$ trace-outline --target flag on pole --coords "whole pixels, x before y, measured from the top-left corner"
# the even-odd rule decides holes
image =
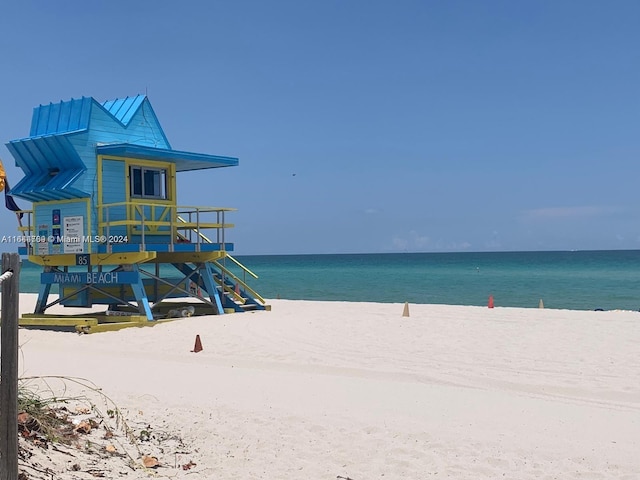
[[[17,213],[21,219],[23,217],[23,213],[18,211],[22,210],[16,203],[12,196],[8,193],[10,189],[8,182],[5,177],[4,182],[6,186],[4,194],[5,196],[5,204],[6,208],[13,211]]]
[[[0,192],[4,190],[5,186],[6,173],[2,164],[1,158],[0,160]]]
[[[21,209],[16,203],[12,196],[9,194],[10,188],[6,174],[6,173],[0,159],[0,191],[4,191],[5,200],[5,204],[6,208],[15,212],[19,212]],[[15,213],[21,218],[23,217],[23,213]]]

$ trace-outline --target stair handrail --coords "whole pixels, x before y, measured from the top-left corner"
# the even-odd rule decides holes
[[[232,256],[230,254],[226,253],[225,258],[229,258],[232,261],[239,267],[247,273],[256,279],[258,279],[259,278],[257,274],[253,273],[252,271],[247,268]]]
[[[235,301],[244,305],[246,302],[246,298],[242,297],[242,296],[235,292],[234,288],[231,287],[223,284],[221,279],[216,278],[215,281],[220,285],[223,290],[224,291],[232,295]]]
[[[191,230],[193,230],[201,239],[205,241],[205,243],[213,243],[211,240],[196,228],[192,228]],[[179,215],[176,216],[178,222],[187,223],[188,223],[186,220]],[[175,227],[178,228],[180,227]]]
[[[223,272],[229,277],[233,278],[237,283],[243,286],[245,290],[249,292],[255,298],[265,305],[266,300],[261,296],[247,284],[230,271],[223,265],[216,260],[211,261]],[[246,271],[249,271],[243,265],[236,261],[235,261],[240,267]],[[227,254],[228,258],[231,256]],[[253,275],[258,278],[254,273]]]

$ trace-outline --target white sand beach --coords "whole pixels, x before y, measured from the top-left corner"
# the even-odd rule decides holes
[[[410,304],[410,317],[402,317],[404,303],[390,304],[271,300],[272,311],[181,319],[149,328],[134,328],[92,335],[20,329],[20,375],[25,377],[47,375],[78,377],[92,381],[117,404],[134,430],[147,427],[157,438],[152,450],[161,465],[152,470],[125,468],[121,457],[105,458],[100,469],[111,469],[105,478],[278,479],[414,479],[437,478],[474,479],[640,479],[640,312],[469,307]],[[51,449],[37,461],[55,463],[57,480],[94,478],[85,466],[71,470],[77,459]],[[22,294],[22,312],[31,312],[35,295]],[[196,335],[200,336],[204,351],[192,353]],[[70,393],[81,388],[70,384]]]

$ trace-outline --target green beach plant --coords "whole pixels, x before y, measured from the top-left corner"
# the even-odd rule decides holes
[[[144,467],[139,461],[143,456],[138,444],[139,438],[127,422],[120,408],[102,389],[89,380],[82,378],[61,376],[20,377],[18,391],[18,427],[20,435],[40,446],[46,447],[48,443],[81,446],[86,451],[103,454],[98,445],[86,436],[90,431],[100,428],[105,432],[102,438],[118,444],[118,455],[126,457],[128,465],[133,469]],[[70,386],[79,387],[81,393],[71,393]],[[113,454],[116,449],[107,450],[106,454]],[[127,445],[120,441],[121,435],[117,434],[122,434]],[[135,454],[129,453],[132,446]]]

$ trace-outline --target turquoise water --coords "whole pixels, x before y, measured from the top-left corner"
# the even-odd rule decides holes
[[[417,303],[486,306],[489,295],[493,295],[496,306],[530,307],[536,308],[542,298],[546,308],[592,310],[597,308],[635,310],[640,309],[640,251],[628,251],[522,252],[366,254],[238,256],[239,260],[259,276],[259,280],[251,280],[250,285],[266,298]],[[22,269],[21,288],[23,292],[37,292],[40,268],[25,262]]]

